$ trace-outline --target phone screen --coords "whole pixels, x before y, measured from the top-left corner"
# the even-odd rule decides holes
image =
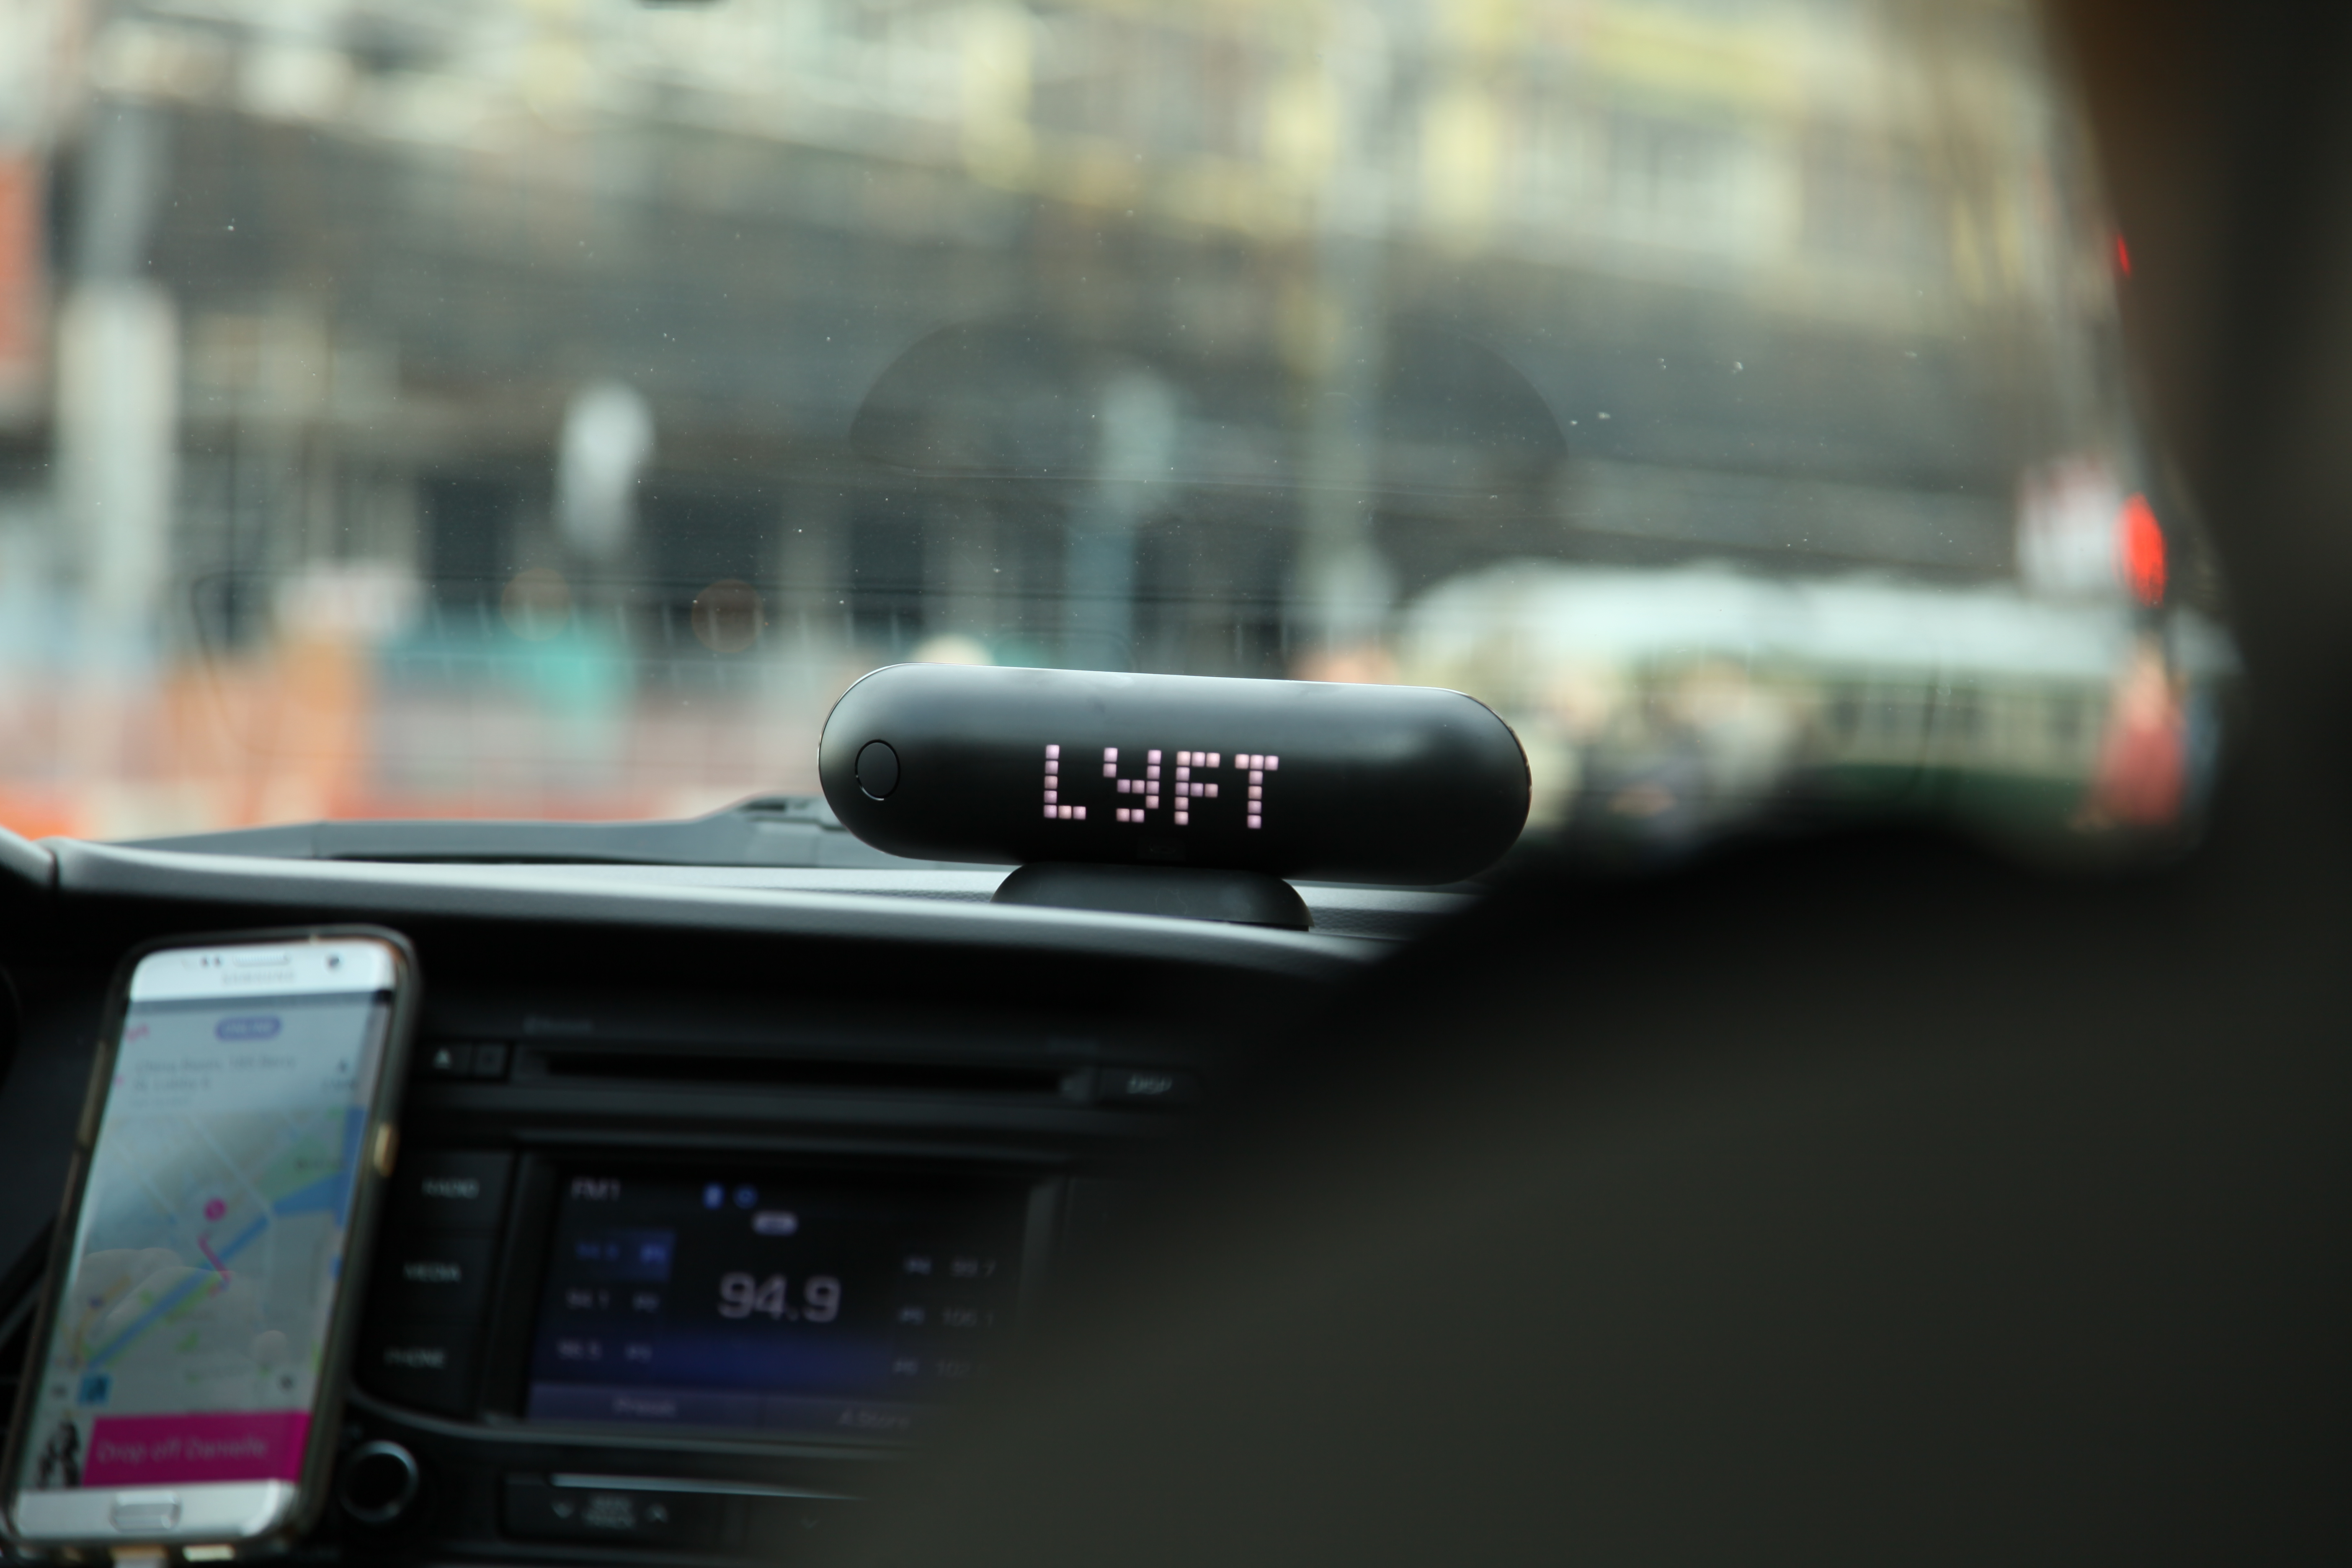
[[[16,1482],[20,1493],[297,1479],[317,1397],[391,1013],[392,954],[381,942],[348,941],[178,950],[150,955],[136,970],[74,1233],[69,1276],[49,1331]]]

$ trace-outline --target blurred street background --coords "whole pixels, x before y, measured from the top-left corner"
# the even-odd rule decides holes
[[[1542,831],[1679,843],[1773,807],[1949,809],[2041,832],[2167,827],[2191,812],[2216,745],[2221,604],[2186,504],[2137,434],[2115,303],[2129,275],[2029,8],[2008,0],[728,0],[654,7],[617,0],[0,0],[0,824],[113,837],[331,816],[688,816],[757,793],[814,790],[816,735],[832,700],[864,670],[907,658],[1454,685],[1503,712],[1528,746]]]

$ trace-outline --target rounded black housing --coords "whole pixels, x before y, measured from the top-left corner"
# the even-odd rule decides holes
[[[987,863],[1076,862],[1231,868],[1323,880],[1429,884],[1467,878],[1493,864],[1518,837],[1529,807],[1529,773],[1517,736],[1495,713],[1467,695],[1436,689],[907,663],[870,672],[835,703],[820,741],[821,787],[841,822],[868,845],[909,858]],[[878,790],[876,763],[887,754],[889,787]]]

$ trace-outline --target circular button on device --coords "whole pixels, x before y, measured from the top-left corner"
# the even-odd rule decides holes
[[[341,1505],[348,1516],[363,1524],[381,1525],[392,1522],[415,1500],[420,1488],[421,1473],[415,1457],[399,1443],[377,1440],[362,1444],[344,1460],[339,1495]]]
[[[872,799],[880,800],[887,798],[898,785],[899,775],[899,763],[894,749],[883,741],[876,740],[866,743],[857,753],[855,767],[856,781],[862,792]]]

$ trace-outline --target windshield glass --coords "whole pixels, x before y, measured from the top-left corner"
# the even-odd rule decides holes
[[[6,0],[0,4],[0,820],[20,831],[122,837],[334,816],[671,817],[814,787],[815,738],[832,701],[865,670],[907,659],[1448,685],[1485,700],[1517,729],[1534,773],[1536,832],[1579,842],[1681,845],[1766,812],[1933,810],[2009,833],[2133,842],[2189,822],[2210,771],[2228,647],[2188,508],[2135,426],[2116,321],[2130,250],[2106,221],[2033,12],[2013,0],[1341,0],[1260,5],[997,0]]]

